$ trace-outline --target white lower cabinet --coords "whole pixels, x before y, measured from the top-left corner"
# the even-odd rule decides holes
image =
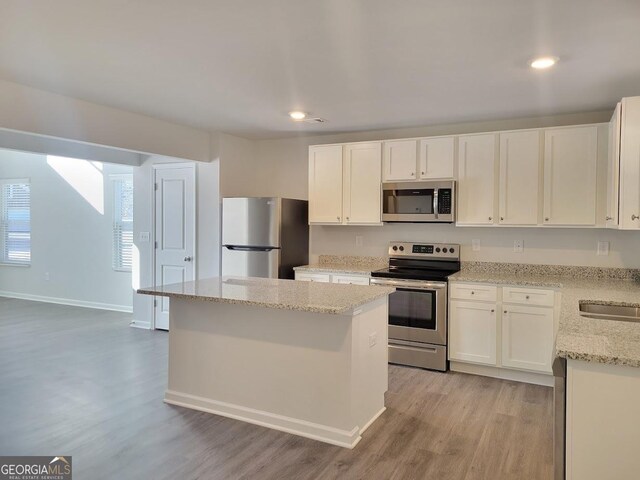
[[[491,303],[455,300],[451,300],[450,304],[449,327],[449,359],[495,366],[497,361],[496,352],[497,325],[496,318],[496,305]]]
[[[362,285],[369,285],[370,279],[368,275],[342,274],[322,273],[300,272],[295,272],[295,280],[302,281],[325,283],[349,284]]]
[[[551,373],[552,354],[554,327],[554,308],[537,307],[503,304],[502,319],[502,357],[501,362],[502,366],[542,372]]]
[[[451,361],[524,371],[537,374],[551,375],[552,352],[558,315],[556,297],[557,293],[553,290],[516,287],[502,287],[487,284],[451,282],[450,287],[449,316],[449,357]]]

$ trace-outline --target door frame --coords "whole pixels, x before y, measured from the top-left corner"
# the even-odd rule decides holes
[[[190,168],[194,187],[193,191],[194,213],[193,238],[193,249],[195,261],[193,264],[193,280],[197,280],[197,267],[198,263],[197,246],[197,234],[198,230],[197,225],[198,214],[197,195],[197,170],[195,161],[157,163],[152,165],[152,170],[150,190],[151,196],[151,270],[153,286],[156,289],[156,196],[157,174],[158,170],[165,170],[181,168]],[[154,295],[151,307],[151,330],[156,330],[156,306],[158,299]]]

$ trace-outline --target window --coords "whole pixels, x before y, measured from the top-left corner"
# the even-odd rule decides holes
[[[133,182],[132,175],[113,175],[114,207],[113,238],[113,266],[114,270],[123,271],[131,271],[132,265],[133,235]]]
[[[4,263],[29,265],[31,258],[30,197],[30,184],[28,180],[6,180],[0,180],[0,262]]]

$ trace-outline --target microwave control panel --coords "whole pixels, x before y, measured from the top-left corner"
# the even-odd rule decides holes
[[[452,204],[452,189],[438,189],[438,214],[451,214]]]

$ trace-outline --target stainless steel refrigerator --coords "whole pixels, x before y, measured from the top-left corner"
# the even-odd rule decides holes
[[[307,201],[274,197],[251,197],[237,198],[223,198],[222,219],[222,276],[243,276],[294,279],[293,267],[308,263],[309,234]]]

